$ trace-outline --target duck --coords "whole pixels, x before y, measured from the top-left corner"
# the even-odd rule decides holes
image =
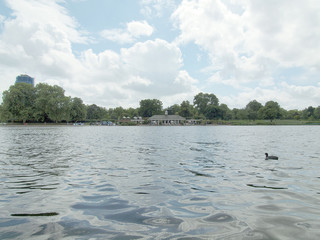
[[[265,160],[278,160],[278,157],[276,156],[269,156],[268,153],[265,153],[265,157],[266,155]]]

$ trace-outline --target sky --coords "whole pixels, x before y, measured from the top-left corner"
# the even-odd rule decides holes
[[[278,102],[285,109],[303,109],[309,106],[316,107],[320,105],[320,1],[316,0],[181,0],[0,0],[0,93],[8,89],[18,75],[27,74],[35,78],[35,83],[43,83],[62,86],[67,96],[79,97],[87,104],[96,104],[105,108],[125,107],[139,107],[139,102],[144,99],[157,99],[162,101],[164,108],[186,100],[192,102],[194,96],[200,92],[215,94],[221,103],[225,103],[231,108],[243,108],[253,99],[263,104],[271,100]]]

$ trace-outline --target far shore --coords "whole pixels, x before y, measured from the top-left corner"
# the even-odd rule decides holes
[[[190,124],[172,125],[162,125],[140,124],[133,124],[119,123],[113,126],[257,126],[261,125],[270,126],[293,125],[320,125],[320,121],[297,120],[272,120],[274,121],[266,120],[229,120],[231,121],[223,120],[203,120],[198,124],[194,125]],[[73,126],[73,124],[74,123],[24,123],[26,124],[20,123],[0,123],[0,126]],[[84,122],[83,126],[91,126],[89,122]],[[98,126],[103,126],[101,125],[94,125],[91,127]],[[80,126],[75,126],[73,127],[82,127]]]

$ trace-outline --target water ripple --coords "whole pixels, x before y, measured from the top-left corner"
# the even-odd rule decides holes
[[[320,211],[319,174],[320,162],[317,157],[319,153],[320,131],[318,127],[311,126],[269,127],[260,126],[242,127],[225,126],[221,127],[41,127],[7,127],[0,127],[0,221],[0,239],[180,239],[320,239]],[[264,161],[264,152],[276,153],[279,157],[280,161]]]

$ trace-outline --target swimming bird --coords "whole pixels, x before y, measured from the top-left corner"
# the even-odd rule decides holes
[[[269,156],[268,153],[265,153],[266,157],[265,156],[265,160],[270,160],[268,159],[273,160],[278,160],[278,157],[276,156]]]

